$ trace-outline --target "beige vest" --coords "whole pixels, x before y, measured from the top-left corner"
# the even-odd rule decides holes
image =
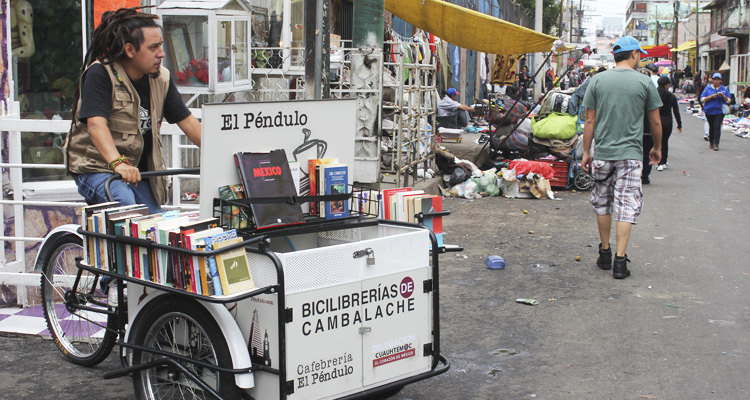
[[[140,99],[121,63],[114,62],[105,66],[112,84],[112,105],[108,125],[113,140],[120,154],[128,158],[134,167],[138,165],[142,156],[149,157],[147,163],[149,171],[165,170],[166,166],[162,153],[162,146],[160,134],[160,128],[163,116],[163,108],[170,81],[169,71],[162,66],[158,78],[150,77],[150,110],[153,142],[151,155],[142,155],[143,147],[143,139],[140,128]],[[111,160],[105,160],[95,147],[87,130],[87,125],[79,121],[76,114],[75,123],[67,136],[64,146],[65,162],[69,172],[80,174],[103,172],[111,172],[107,165]],[[149,181],[156,201],[160,204],[165,204],[168,198],[167,177],[151,177]],[[113,72],[113,68],[123,80],[121,84]],[[81,99],[78,99],[78,109],[80,113]]]

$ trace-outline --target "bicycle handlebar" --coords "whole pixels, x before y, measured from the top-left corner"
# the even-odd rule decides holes
[[[183,169],[171,169],[156,171],[146,171],[141,173],[141,178],[143,179],[151,177],[164,176],[186,174],[200,174],[200,168],[185,168]],[[108,201],[114,201],[111,191],[111,183],[116,180],[120,180],[121,176],[118,174],[114,174],[106,180],[104,188],[106,196]]]

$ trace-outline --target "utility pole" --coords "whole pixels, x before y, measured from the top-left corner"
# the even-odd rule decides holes
[[[569,42],[574,44],[573,39],[573,16],[574,18],[573,9],[573,0],[569,0],[569,12],[570,16],[569,21],[570,19],[569,30]]]
[[[659,32],[660,26],[658,16],[658,8],[655,4],[654,7],[654,12],[655,10],[654,16],[656,24],[655,35],[655,45],[658,46],[659,44]]]
[[[535,7],[535,30],[538,32],[543,33],[543,0],[536,0]],[[533,92],[534,94],[534,99],[538,98],[541,92],[543,80],[538,78],[535,80]],[[543,58],[544,57],[542,53],[537,53],[534,58],[535,62],[530,70],[535,71],[542,66],[536,63],[538,62],[542,62]]]
[[[305,44],[305,94],[307,99],[318,99],[330,97],[329,73],[330,57],[329,13],[330,7],[330,0],[305,0],[304,5],[306,11],[304,20]]]
[[[582,1],[584,0],[579,0],[578,17],[578,23],[577,27],[578,31],[578,43],[583,43],[583,30],[582,26],[583,18],[583,12]]]
[[[564,1],[566,0],[560,0],[560,12],[558,29],[559,31],[559,35],[558,35],[562,40],[563,38],[563,21],[564,5]]]
[[[679,0],[674,1],[673,35],[672,44],[673,48],[677,48],[679,44],[677,36],[678,34],[678,30],[677,28],[678,20]],[[677,65],[677,61],[678,53],[676,52],[672,52],[672,69],[674,70]]]
[[[695,44],[696,45],[695,52],[695,59],[693,69],[694,73],[698,71],[699,59],[699,50],[700,46],[699,41],[699,0],[696,0],[695,17],[696,17]]]

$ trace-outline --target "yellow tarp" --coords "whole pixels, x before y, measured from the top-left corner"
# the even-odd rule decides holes
[[[521,54],[539,52],[549,52],[556,38],[482,13],[439,0],[385,0],[385,9],[414,26],[433,34],[450,43],[460,47],[480,52],[501,55]]]
[[[682,44],[675,48],[671,49],[672,52],[680,52],[688,50],[692,48],[696,47],[695,42],[696,41],[689,41]]]

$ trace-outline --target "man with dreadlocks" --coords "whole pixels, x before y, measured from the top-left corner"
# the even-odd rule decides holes
[[[160,128],[163,117],[170,123],[176,123],[193,143],[200,145],[201,126],[185,105],[167,69],[160,65],[165,54],[162,48],[163,40],[157,16],[139,12],[137,7],[104,13],[85,57],[84,69],[80,77],[73,110],[74,120],[65,143],[66,166],[77,184],[79,193],[90,203],[106,202],[104,184],[113,173],[121,176],[122,180],[113,182],[111,187],[114,198],[122,205],[145,204],[151,213],[158,212],[167,199],[167,177],[151,178],[141,183],[141,172],[167,169],[161,151]]]

